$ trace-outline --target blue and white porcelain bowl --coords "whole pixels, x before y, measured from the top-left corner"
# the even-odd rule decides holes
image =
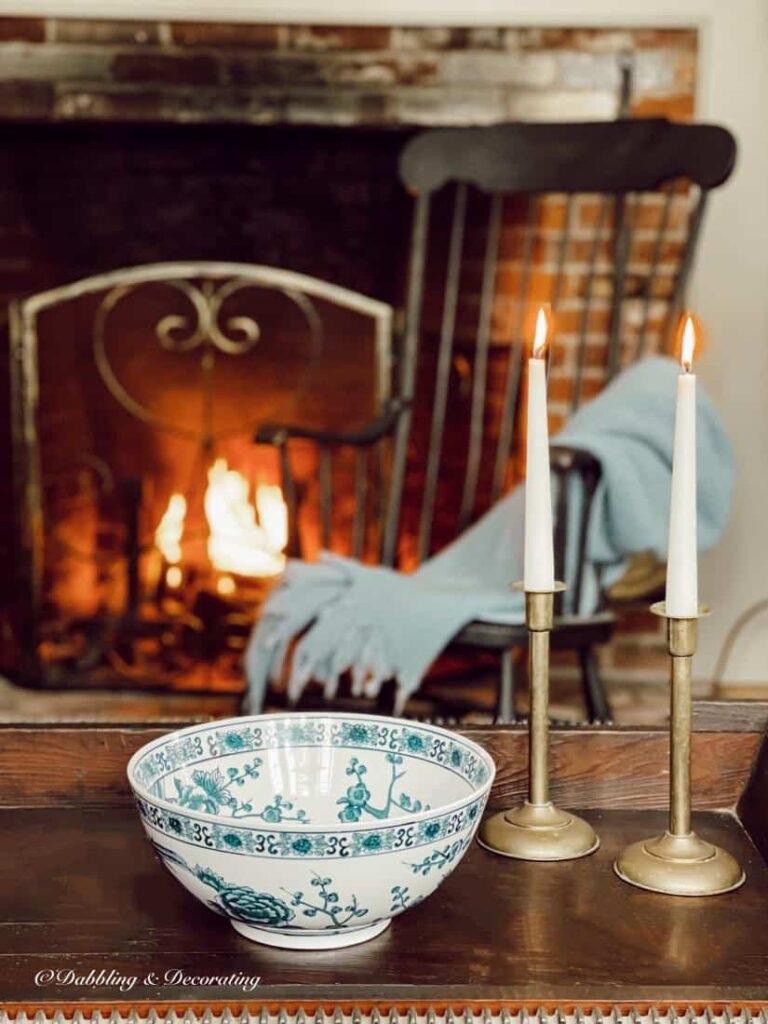
[[[168,869],[195,896],[226,917],[241,935],[268,945],[300,949],[330,949],[361,943],[381,933],[394,917],[428,897],[457,865],[476,833],[495,774],[493,758],[475,742],[441,728],[391,718],[365,715],[287,713],[230,719],[185,728],[147,744],[131,758],[127,771],[146,833]]]

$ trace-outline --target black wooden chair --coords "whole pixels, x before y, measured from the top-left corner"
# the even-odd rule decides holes
[[[300,442],[318,445],[319,503],[323,545],[343,548],[334,525],[332,482],[334,460],[354,459],[353,554],[393,566],[413,567],[462,531],[500,496],[519,466],[517,439],[527,312],[535,302],[551,302],[557,326],[550,371],[550,409],[555,427],[629,363],[652,351],[669,351],[688,282],[709,192],[728,178],[735,160],[735,141],[727,131],[716,126],[672,124],[664,120],[624,120],[589,124],[510,124],[485,128],[429,130],[408,142],[400,160],[401,179],[415,200],[404,326],[397,359],[395,396],[384,416],[359,433],[320,433],[279,425],[262,426],[256,440],[278,446],[292,523],[299,523],[301,495],[292,474],[290,450]],[[562,483],[574,472],[582,476],[585,496],[575,539],[578,556],[567,604],[560,603],[552,644],[577,652],[588,716],[592,721],[610,720],[610,708],[598,671],[594,647],[610,638],[614,618],[604,607],[586,617],[567,611],[578,607],[584,580],[587,524],[601,469],[586,452],[553,446],[552,469]],[[528,642],[524,627],[474,622],[453,639],[456,647],[497,651],[502,657],[497,713],[503,721],[514,717],[514,654]],[[556,555],[559,574],[564,575],[568,487],[559,486]],[[300,529],[294,528],[292,554],[303,555]]]

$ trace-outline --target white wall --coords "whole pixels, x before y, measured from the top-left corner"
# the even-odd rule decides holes
[[[702,54],[698,118],[723,123],[735,133],[741,148],[737,168],[731,182],[715,195],[709,214],[693,285],[692,304],[708,326],[711,343],[698,371],[718,403],[735,446],[739,474],[733,513],[724,541],[702,561],[701,594],[713,603],[714,613],[701,630],[697,675],[708,678],[728,628],[748,605],[768,594],[768,199],[768,0],[549,0],[527,4],[489,0],[380,0],[376,5],[361,5],[358,0],[0,0],[0,14],[48,14],[94,16],[342,23],[567,25],[612,25],[631,24],[696,26],[701,30]],[[756,620],[737,645],[725,679],[732,682],[768,681],[768,611]]]
[[[700,94],[702,116],[723,123],[734,132],[740,145],[739,162],[730,184],[714,196],[694,282],[693,298],[710,329],[711,343],[700,372],[722,412],[735,447],[738,471],[734,507],[729,527],[722,543],[702,561],[701,592],[713,603],[713,617],[702,627],[698,675],[711,671],[725,633],[744,607],[768,595],[768,190],[768,4],[763,0],[741,0],[733,3],[713,2]],[[737,641],[724,681],[768,682],[768,613],[763,613]]]

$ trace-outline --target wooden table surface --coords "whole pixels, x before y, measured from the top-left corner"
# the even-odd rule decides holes
[[[211,985],[193,989],[196,1001],[239,1003],[282,999],[385,1000],[555,1000],[573,1003],[666,1001],[768,1001],[768,868],[734,816],[702,811],[694,817],[698,832],[731,850],[745,865],[749,880],[740,892],[709,899],[670,898],[639,891],[620,882],[612,872],[613,859],[624,844],[663,830],[667,817],[660,811],[590,810],[584,812],[602,837],[601,850],[585,860],[559,864],[532,864],[498,858],[474,845],[455,872],[431,898],[396,920],[387,932],[367,944],[340,951],[292,953],[260,947],[237,935],[227,922],[202,906],[159,864],[140,827],[135,808],[3,808],[0,817],[0,999],[25,1006],[86,1001],[110,1004],[190,1000],[190,986],[145,983],[146,975],[178,970],[191,975],[259,975],[259,991],[246,995],[240,987]],[[71,969],[79,976],[101,969],[139,978],[127,993],[114,983],[98,986],[35,984],[37,972]]]

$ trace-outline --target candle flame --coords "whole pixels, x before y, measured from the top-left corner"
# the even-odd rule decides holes
[[[542,304],[539,308],[537,314],[532,352],[533,358],[540,359],[544,357],[546,351],[551,325],[551,312],[549,304]]]
[[[690,373],[692,369],[693,356],[696,345],[696,331],[693,318],[690,314],[684,314],[684,320],[682,332],[681,359],[681,364],[685,373]]]

